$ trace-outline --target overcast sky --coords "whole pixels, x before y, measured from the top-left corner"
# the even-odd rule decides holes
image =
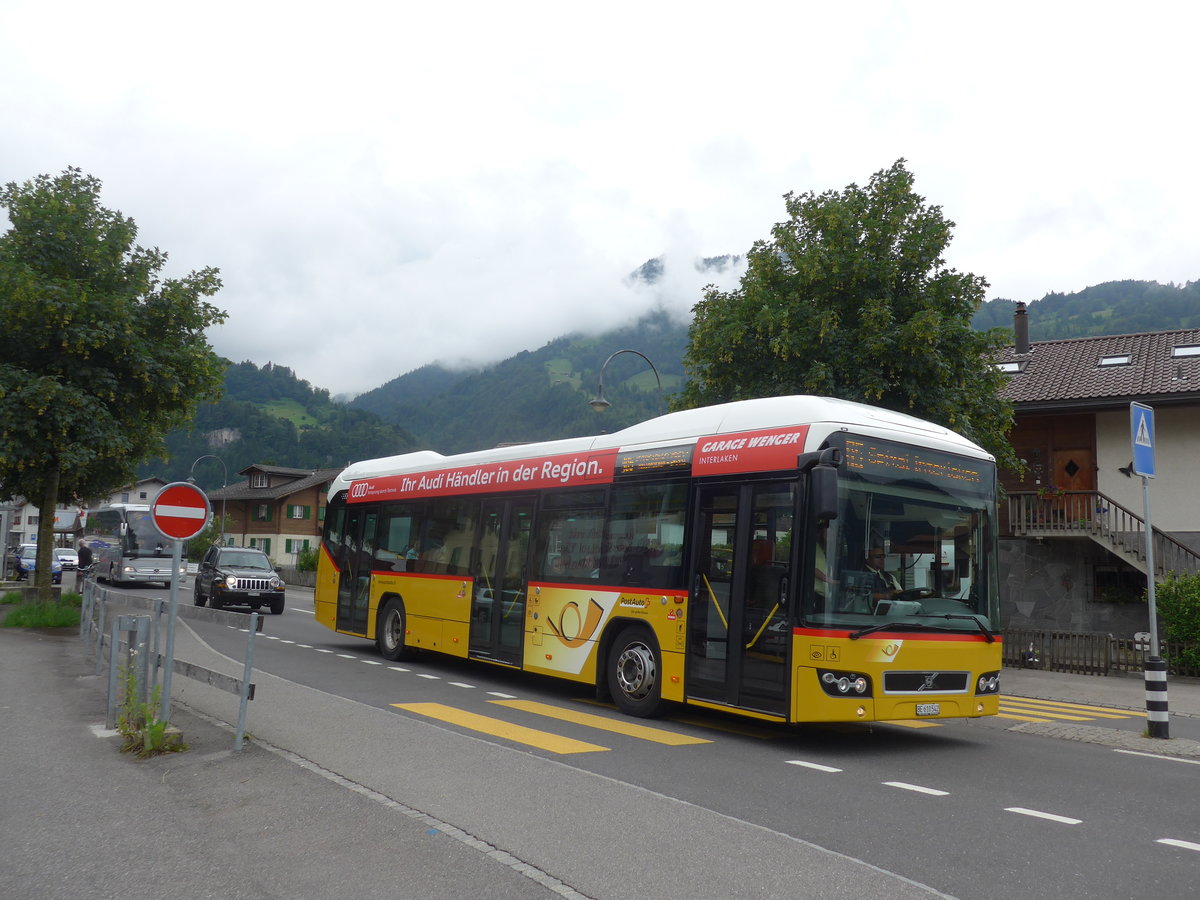
[[[226,286],[215,299],[229,319],[209,334],[215,350],[235,361],[276,362],[335,394],[363,392],[428,362],[488,363],[573,331],[618,325],[657,303],[686,314],[708,280],[691,265],[697,257],[743,253],[784,216],[783,194],[845,188],[906,157],[919,193],[957,224],[948,264],[988,279],[990,297],[1028,300],[1124,278],[1180,283],[1200,278],[1195,44],[1200,16],[1195,3],[777,3],[364,2],[79,2],[0,0],[0,183],[76,166],[104,181],[102,203],[136,219],[140,242],[169,252],[169,275],[218,266]],[[668,276],[657,290],[631,287],[624,278],[645,260],[666,254]]]

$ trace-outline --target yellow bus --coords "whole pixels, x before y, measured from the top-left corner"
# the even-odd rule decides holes
[[[374,641],[383,657],[396,661],[427,650],[580,682],[630,715],[654,717],[669,704],[690,704],[780,722],[841,722],[975,717],[997,713],[1001,658],[998,611],[995,464],[983,449],[943,427],[895,412],[828,398],[793,396],[752,400],[672,413],[609,435],[512,446],[452,456],[426,451],[351,464],[331,485],[317,573],[316,620],[332,630]]]

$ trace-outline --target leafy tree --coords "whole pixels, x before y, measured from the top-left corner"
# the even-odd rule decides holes
[[[22,184],[9,183],[0,190],[0,206],[6,208],[11,226],[0,238],[0,480],[4,493],[34,499],[42,510],[38,534],[37,583],[48,591],[54,508],[58,502],[107,494],[132,480],[138,464],[161,449],[164,433],[190,420],[199,399],[215,395],[224,370],[205,338],[204,329],[225,319],[225,313],[201,299],[215,294],[221,286],[217,270],[209,267],[181,278],[160,278],[167,254],[135,245],[135,221],[99,204],[100,180],[69,167],[57,176],[41,175]]]
[[[229,533],[232,529],[232,517],[215,513],[201,532],[187,542],[187,561],[192,562],[200,562],[205,554],[212,546],[221,544],[223,535]]]
[[[689,380],[672,405],[683,408],[756,397],[801,393],[825,395],[873,404],[936,421],[979,443],[1010,469],[1020,467],[1006,436],[1012,424],[1012,407],[999,397],[1004,378],[991,361],[995,352],[1009,341],[1001,329],[982,334],[971,330],[971,319],[988,285],[983,278],[947,268],[943,257],[954,225],[913,191],[913,177],[901,161],[874,175],[865,189],[851,183],[845,190],[785,196],[788,219],[773,226],[771,239],[757,241],[748,256],[748,269],[737,289],[724,293],[711,286],[695,308],[685,360]]]

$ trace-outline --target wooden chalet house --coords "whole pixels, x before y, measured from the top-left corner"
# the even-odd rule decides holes
[[[1156,477],[1149,481],[1155,576],[1160,582],[1168,572],[1200,572],[1200,356],[1200,329],[1030,342],[1026,305],[1018,304],[1014,322],[1015,344],[1003,351],[997,365],[1010,376],[1004,394],[1015,406],[1015,425],[1009,439],[1027,471],[1000,473],[1007,497],[1001,512],[1001,566],[1003,614],[1006,627],[1112,632],[1118,638],[1146,629],[1146,606],[1140,602],[1148,577],[1142,478],[1132,474],[1131,401],[1154,408]]]
[[[300,469],[256,464],[241,470],[239,474],[246,476],[247,481],[206,492],[214,514],[219,517],[223,508],[230,521],[226,535],[226,544],[262,549],[276,564],[292,565],[301,550],[317,547],[323,523],[326,496],[329,485],[341,469]]]

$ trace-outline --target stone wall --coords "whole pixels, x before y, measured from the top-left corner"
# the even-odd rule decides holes
[[[1001,619],[1003,627],[1087,632],[1092,631],[1112,633],[1115,637],[1129,637],[1150,627],[1145,602],[1117,603],[1097,601],[1094,579],[1096,566],[1117,566],[1117,558],[1086,538],[1056,538],[1043,540],[1011,538],[1000,540],[1000,567]]]

